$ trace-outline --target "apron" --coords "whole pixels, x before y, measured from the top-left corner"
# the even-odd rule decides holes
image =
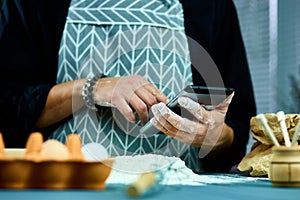
[[[129,75],[140,75],[155,85],[171,99],[187,85],[192,84],[192,73],[187,40],[184,30],[183,10],[178,0],[72,0],[69,9],[60,47],[57,79],[57,83],[84,78],[92,77],[96,74],[101,73],[109,77]],[[110,156],[133,155],[138,155],[152,153],[180,157],[188,167],[197,172],[201,171],[201,166],[198,156],[199,149],[189,146],[161,133],[155,134],[149,137],[139,134],[140,125],[126,121],[116,109],[108,107],[102,107],[96,111],[85,108],[73,113],[73,117],[68,120],[55,130],[50,137],[65,143],[67,134],[76,133],[80,134],[83,144],[94,142],[102,144],[107,150]]]

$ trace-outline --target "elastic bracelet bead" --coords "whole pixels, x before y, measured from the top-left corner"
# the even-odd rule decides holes
[[[93,95],[95,87],[98,81],[102,76],[102,74],[98,74],[93,77],[94,78],[89,78],[86,82],[82,89],[82,97],[85,104],[89,109],[97,111],[97,109],[95,105],[94,94]]]

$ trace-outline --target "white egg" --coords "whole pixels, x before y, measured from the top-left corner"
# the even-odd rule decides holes
[[[101,161],[107,159],[109,156],[107,151],[105,147],[102,145],[98,143],[89,143],[82,146],[82,152],[86,160],[93,161]]]
[[[65,160],[70,158],[69,151],[66,146],[62,143],[56,140],[52,139],[50,139],[43,143],[42,149],[40,154],[42,157],[42,158],[46,159],[61,160]]]

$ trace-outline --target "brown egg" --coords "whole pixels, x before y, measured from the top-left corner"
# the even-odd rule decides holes
[[[43,160],[67,160],[70,158],[70,154],[68,148],[62,143],[58,141],[53,139],[49,139],[43,143],[41,152],[40,154]]]

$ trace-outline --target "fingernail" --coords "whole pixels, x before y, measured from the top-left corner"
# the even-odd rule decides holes
[[[178,102],[181,106],[186,107],[188,102],[187,99],[188,98],[183,97],[179,97],[178,100]]]
[[[203,118],[202,110],[200,109],[199,109],[195,112],[195,116],[198,120],[202,120]]]
[[[165,104],[161,102],[156,105],[157,109],[161,110],[164,106]]]
[[[232,96],[231,98],[227,98],[225,101],[226,104],[230,104],[232,100]]]
[[[166,104],[170,102],[170,99],[168,97],[166,100]]]
[[[204,123],[209,125],[209,129],[208,127],[209,130],[214,128],[215,126],[215,120],[213,118],[209,118],[205,121],[206,122]]]
[[[154,125],[157,125],[157,121],[153,118],[149,121]]]
[[[190,134],[194,134],[195,132],[195,127],[191,126],[189,128],[189,132]]]
[[[162,115],[169,114],[171,111],[167,106],[163,106],[160,111]]]
[[[156,114],[157,116],[158,108],[157,109],[158,105],[156,104],[152,106],[151,109],[151,110],[155,117]]]
[[[233,98],[234,94],[235,93],[231,94],[231,97],[227,99],[226,103],[229,104],[230,104]]]

